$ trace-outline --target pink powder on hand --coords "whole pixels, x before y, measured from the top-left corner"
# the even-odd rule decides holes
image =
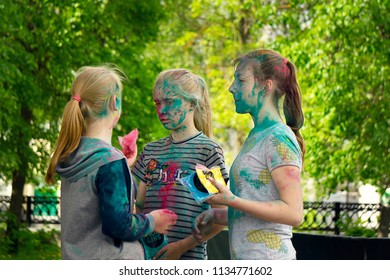
[[[121,145],[123,154],[127,157],[125,158],[130,158],[137,150],[136,142],[138,138],[138,130],[137,128],[133,130],[128,134],[122,137],[120,135],[118,138],[120,145]]]

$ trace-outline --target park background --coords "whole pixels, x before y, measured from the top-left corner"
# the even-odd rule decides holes
[[[0,211],[0,259],[52,259],[59,258],[58,239],[59,232],[55,230],[31,230],[24,222],[26,188],[36,196],[52,195],[59,192],[59,186],[46,186],[43,180],[49,157],[60,128],[62,110],[70,98],[70,87],[76,70],[85,65],[112,63],[123,69],[128,78],[123,91],[123,113],[119,124],[114,132],[114,145],[118,147],[117,136],[123,136],[136,127],[139,131],[138,148],[168,134],[158,120],[152,98],[153,81],[159,72],[168,68],[186,68],[205,78],[209,89],[213,114],[214,138],[222,147],[229,167],[252,126],[250,116],[235,114],[234,101],[228,89],[233,79],[233,59],[248,51],[260,48],[276,49],[296,65],[303,98],[305,121],[302,132],[307,147],[303,175],[304,201],[327,201],[336,194],[342,197],[343,202],[359,202],[360,190],[368,187],[376,201],[368,201],[380,205],[380,211],[375,218],[378,225],[375,229],[367,229],[362,218],[345,220],[343,226],[359,236],[387,238],[389,233],[390,137],[389,50],[389,1],[371,0],[281,0],[252,1],[248,0],[116,0],[55,1],[51,0],[0,0],[0,190],[9,195],[8,212]]]

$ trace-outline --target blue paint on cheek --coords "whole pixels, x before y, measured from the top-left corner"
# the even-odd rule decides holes
[[[241,89],[240,92],[239,90],[235,96],[236,101],[237,99],[236,104],[236,111],[240,111],[245,108],[244,103],[245,103],[243,99],[242,98],[243,95]]]
[[[159,109],[161,113],[162,114],[166,114],[168,111],[169,110],[167,106],[160,106]]]
[[[120,112],[121,108],[121,100],[118,96],[116,99],[116,107]]]
[[[255,87],[256,89],[256,85],[254,85],[251,92],[251,97],[257,96],[255,95],[258,94],[259,97],[261,94],[260,95],[261,91],[260,91],[257,93],[256,94]]]
[[[183,111],[183,101],[180,99],[178,98],[173,100],[173,103],[169,110],[169,115],[170,119],[174,122],[174,127],[176,127],[182,124],[186,118],[187,114],[187,111],[184,109]]]
[[[186,118],[187,112],[185,111],[184,110],[179,118],[178,122],[178,126],[179,125],[183,123]]]

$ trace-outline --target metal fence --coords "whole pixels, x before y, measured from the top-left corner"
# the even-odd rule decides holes
[[[24,200],[22,212],[22,220],[30,226],[33,224],[60,224],[60,198],[51,196],[42,196],[38,197],[26,196]],[[10,201],[10,196],[0,196],[0,212],[4,212],[9,209]]]
[[[336,235],[355,229],[367,229],[376,232],[379,227],[379,218],[383,206],[379,204],[343,203],[337,202],[325,203],[327,202],[304,202],[304,218],[302,224],[296,229],[300,231],[309,231],[332,232]]]
[[[378,220],[383,206],[379,204],[341,203],[337,202],[328,203],[324,202],[304,202],[304,216],[303,221],[300,227],[296,228],[297,231],[303,231],[332,233],[339,235],[352,228],[357,228],[371,230],[376,233],[380,224]],[[29,226],[34,223],[60,224],[60,198],[56,197],[31,197],[29,196],[24,198],[23,211],[23,219]],[[0,196],[0,212],[9,210],[10,197],[6,196]]]

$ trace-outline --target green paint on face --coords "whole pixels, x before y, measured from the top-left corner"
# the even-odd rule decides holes
[[[259,95],[258,98],[258,100],[261,94],[262,96],[261,91],[257,92],[256,91],[256,84],[254,84],[252,89],[251,92],[251,97],[253,97],[257,95],[258,94]]]
[[[179,93],[181,90],[177,85],[169,83],[167,80],[164,80],[162,85],[161,90],[155,93],[155,100],[158,116],[164,127],[169,130],[175,130],[180,129],[180,131],[184,131],[187,127],[183,125],[187,117],[188,113],[188,103]]]
[[[229,90],[233,95],[235,102],[236,108],[236,112],[241,114],[245,113],[249,113],[252,115],[257,115],[262,106],[262,99],[264,95],[264,90],[258,90],[258,85],[253,74],[253,70],[251,64],[246,63],[242,62],[237,67],[234,76],[234,80],[232,85]]]
[[[264,103],[264,99],[265,93],[264,89],[259,90],[256,94],[257,96],[257,109],[255,113],[258,114],[259,112],[263,107]],[[253,91],[255,90],[256,86],[254,86]]]
[[[248,110],[247,101],[245,97],[245,84],[244,75],[241,74],[240,71],[236,71],[234,76],[234,80],[232,85],[229,90],[233,95],[233,97],[235,101],[236,108],[236,112],[239,113],[243,114],[244,113],[248,113]]]

